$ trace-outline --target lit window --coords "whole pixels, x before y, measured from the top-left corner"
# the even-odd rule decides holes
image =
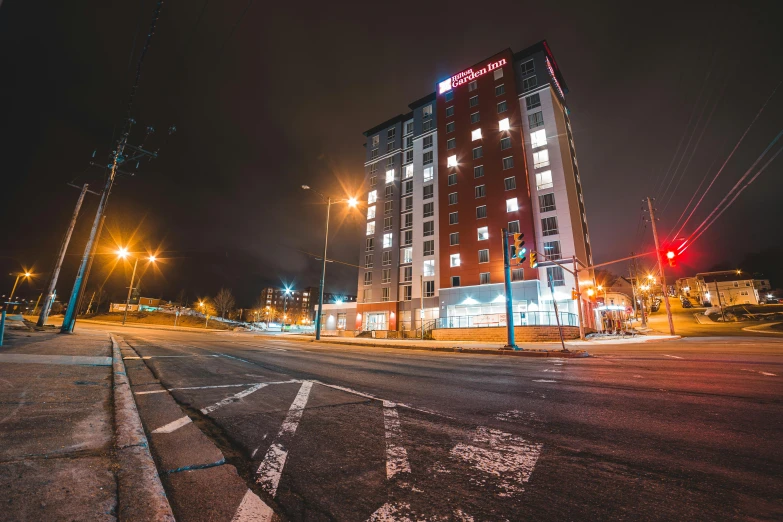
[[[373,190],[368,193],[368,204],[376,203],[377,199],[377,190]]]
[[[488,227],[484,226],[486,227],[481,227],[477,229],[478,236],[478,240],[485,240],[489,239]]]
[[[383,248],[391,248],[392,246],[393,238],[393,234],[391,233],[387,233],[383,235]]]
[[[375,231],[375,223],[373,220],[372,222],[368,222],[366,228],[366,235],[374,235]]]
[[[405,166],[403,179],[407,179],[413,177],[413,165],[409,165]]]
[[[391,169],[386,171],[386,184],[393,183],[395,178],[395,174],[394,169]]]
[[[383,269],[382,272],[382,284],[387,284],[391,282],[391,269]]]
[[[509,119],[505,118],[499,121],[499,130],[502,131],[508,131],[510,130],[510,126]]]
[[[423,264],[423,274],[425,277],[428,276],[434,276],[435,274],[435,260],[425,260]]]
[[[536,185],[538,190],[546,189],[554,187],[553,186],[552,174],[550,170],[536,173]]]
[[[478,255],[479,263],[489,263],[489,250],[487,249],[483,249],[478,251]]]
[[[412,251],[412,247],[410,247],[402,249],[402,259],[401,263],[412,263],[412,256],[413,258]]]
[[[451,90],[452,89],[452,85],[451,78],[449,78],[439,83],[439,93],[443,93]],[[428,106],[430,109],[431,110],[431,106]]]
[[[460,254],[458,253],[456,254],[451,254],[450,257],[450,265],[451,267],[455,267],[460,266]]]
[[[423,180],[425,183],[433,180],[434,176],[434,168],[432,167],[425,167],[423,171]]]
[[[379,135],[376,135],[372,137],[372,147],[377,147],[379,144]]]
[[[449,238],[450,236],[450,246],[460,245],[459,244],[459,232],[452,232],[454,233],[450,233]]]
[[[535,148],[547,145],[546,131],[543,129],[531,133],[531,147]]]
[[[518,203],[516,197],[514,197],[506,200],[506,204],[507,212],[511,212],[516,211],[519,209]]]
[[[474,130],[473,130],[471,134],[472,137],[472,141],[478,140],[482,138],[481,129],[479,128]]]
[[[457,165],[457,159],[456,155],[451,155],[453,156],[449,156],[447,160],[447,167],[456,167]]]
[[[370,220],[370,219],[374,219],[376,215],[376,207],[373,205],[374,206],[368,207],[367,215],[367,219]]]
[[[382,290],[381,302],[386,302],[390,300],[390,289],[389,287],[385,287]]]
[[[546,149],[533,153],[534,168],[541,168],[549,165],[550,164],[549,160],[548,149]]]

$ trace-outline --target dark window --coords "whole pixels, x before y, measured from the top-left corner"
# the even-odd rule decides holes
[[[431,119],[423,121],[422,126],[422,132],[426,132],[431,130],[433,124]]]
[[[480,146],[473,149],[473,158],[474,160],[483,157],[483,150],[481,146]]]
[[[558,234],[557,216],[541,218],[542,226],[542,235],[546,236]]]
[[[431,203],[425,203],[423,209],[423,217],[429,217],[434,215],[434,203],[430,202]]]
[[[481,205],[483,206],[478,206],[476,209],[476,215],[477,219],[486,218],[487,216],[487,209],[486,205]]]
[[[435,255],[434,254],[434,240],[426,240],[428,241],[424,241],[423,254],[425,256]]]
[[[505,157],[507,158],[503,158],[503,170],[507,170],[513,168],[514,164],[513,157]]]
[[[393,209],[393,201],[385,201],[384,204],[384,214],[388,214],[392,213]]]
[[[477,123],[480,121],[480,114],[479,112],[475,112],[470,115],[470,120],[472,124]]]
[[[476,199],[477,198],[482,198],[486,196],[485,185],[479,185],[481,186],[476,186],[474,189]]]
[[[489,271],[484,273],[480,273],[480,284],[490,284],[490,275]]]
[[[543,115],[542,111],[538,111],[538,112],[528,115],[529,124],[530,130],[540,126],[544,125]]]
[[[458,276],[452,276],[451,279],[451,286],[454,287],[459,287],[460,285],[460,277]]]
[[[430,297],[434,296],[434,294],[435,286],[434,281],[425,281],[424,284],[424,297]]]
[[[487,249],[483,249],[478,251],[478,262],[481,263],[488,263],[489,261],[489,250]]]
[[[505,150],[511,148],[512,145],[510,137],[505,137],[500,140],[500,146],[501,150]]]
[[[393,195],[393,185],[387,185],[385,188],[385,198],[391,198]]]
[[[434,163],[433,162],[433,151],[428,151],[430,152],[425,152],[423,155],[423,164],[425,165]]]
[[[472,97],[469,100],[469,107],[474,107],[478,105],[479,100],[477,95]]]
[[[446,117],[450,117],[454,115],[454,106],[449,106],[451,107],[447,107],[445,112],[446,116]]]
[[[505,92],[505,88],[503,84],[502,84],[495,87],[495,92],[496,96],[499,96],[504,94]]]
[[[539,195],[539,204],[541,212],[545,212],[552,211],[556,209],[555,202],[555,198],[553,193],[549,193],[547,194],[543,194]]]
[[[507,109],[507,105],[506,101],[503,101],[497,104],[497,113],[502,113],[506,111]]]
[[[451,150],[456,148],[456,139],[454,138],[450,138],[452,139],[447,140],[447,150]]]
[[[448,186],[452,186],[457,184],[457,174],[455,173],[450,173],[448,176]]]
[[[452,90],[445,92],[444,99],[447,103],[448,102],[453,100],[453,96],[454,94],[453,90]]]
[[[385,217],[384,220],[384,231],[388,231],[392,229],[393,219],[392,217]]]
[[[403,228],[408,228],[412,227],[413,220],[413,216],[412,213],[407,213],[409,214],[404,214],[403,218],[404,224],[403,223]]]
[[[433,221],[423,222],[423,236],[427,237],[428,236],[434,235],[434,223]]]
[[[434,189],[434,185],[427,185],[423,187],[423,199],[428,199],[433,198]]]
[[[428,148],[432,147],[433,143],[433,137],[434,136],[430,135],[423,138],[423,148]]]
[[[537,78],[534,76],[527,78],[522,81],[522,85],[523,91],[526,91],[535,88],[537,85]]]
[[[366,251],[372,251],[374,248],[374,238],[367,238],[366,241]]]
[[[481,166],[475,166],[474,169],[474,178],[479,178],[484,176],[484,169],[483,165]]]
[[[520,221],[517,220],[510,222],[508,224],[508,229],[509,233],[520,233],[520,227],[519,222]]]
[[[455,191],[454,193],[450,193],[448,196],[448,203],[449,205],[453,205],[457,204],[458,199],[457,198],[457,194]]]
[[[453,212],[449,213],[449,225],[453,225],[458,223],[458,212]]]
[[[477,81],[475,80],[473,81],[471,81],[468,85],[469,89],[468,87],[469,92],[471,92],[477,89]]]
[[[561,250],[559,241],[553,241],[549,242],[544,242],[544,254],[549,258],[557,260],[561,258]]]
[[[525,280],[524,279],[524,269],[522,268],[515,268],[517,269],[512,269],[512,282]]]
[[[414,181],[410,180],[409,181],[405,181],[403,184],[403,194],[401,195],[408,195],[412,193],[413,191],[413,182]]]
[[[535,72],[535,68],[534,61],[531,59],[521,64],[521,71],[523,75],[531,74]]]
[[[563,269],[557,265],[553,267],[547,267],[547,284],[551,279],[553,286],[565,286],[564,275]]]
[[[512,190],[516,189],[515,177],[512,176],[504,179],[505,190]]]
[[[526,106],[527,110],[530,110],[541,106],[540,95],[536,93],[525,98],[526,102]]]
[[[446,132],[449,133],[453,132],[455,129],[455,123],[453,122],[448,122],[446,128]]]
[[[453,232],[455,233],[450,233],[449,237],[450,239],[450,246],[460,245],[459,244],[459,232]]]

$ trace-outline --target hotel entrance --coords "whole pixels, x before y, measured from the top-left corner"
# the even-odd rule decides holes
[[[366,323],[365,330],[388,330],[387,312],[378,313],[370,312],[367,315],[367,319]]]

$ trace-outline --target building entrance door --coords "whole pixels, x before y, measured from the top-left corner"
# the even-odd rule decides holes
[[[367,316],[367,326],[366,330],[388,330],[387,326],[386,313],[369,313]]]

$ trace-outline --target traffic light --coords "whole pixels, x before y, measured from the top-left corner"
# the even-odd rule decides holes
[[[576,290],[572,289],[572,295],[571,299],[574,300],[578,300],[579,298],[579,294]]]
[[[538,265],[537,260],[537,254],[535,251],[531,251],[530,254],[529,261],[531,269],[532,268],[537,268]]]
[[[666,252],[666,256],[668,260],[669,266],[673,267],[676,266],[676,255],[674,251],[670,250]]]
[[[523,240],[524,234],[522,233],[514,233],[513,236],[513,242],[510,246],[510,259],[517,259],[520,263],[525,261],[527,251],[525,247],[524,249],[525,241]]]

